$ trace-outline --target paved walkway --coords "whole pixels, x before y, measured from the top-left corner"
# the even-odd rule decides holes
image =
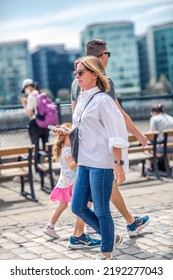
[[[54,240],[43,234],[42,229],[46,224],[56,204],[50,202],[47,193],[40,190],[39,183],[35,183],[36,195],[39,202],[37,203],[27,200],[19,194],[19,184],[12,182],[4,182],[0,184],[0,260],[51,260],[55,259],[68,260],[90,260],[95,259],[99,249],[94,249],[72,250],[67,247],[69,237],[73,232],[75,218],[70,210],[70,204],[67,210],[61,217],[57,225],[57,229],[60,239]],[[117,250],[116,256],[118,260],[139,260],[144,259],[151,260],[168,260],[173,259],[173,179],[163,178],[161,180],[141,178],[139,172],[134,171],[129,174],[125,184],[120,188],[128,208],[133,215],[139,215],[148,214],[152,220],[139,237],[129,239],[126,230],[126,223],[117,210],[112,205],[112,212],[115,222],[116,232],[123,236],[124,241]]]

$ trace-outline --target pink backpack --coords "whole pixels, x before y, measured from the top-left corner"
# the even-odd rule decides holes
[[[47,128],[49,124],[50,125],[57,125],[58,123],[58,113],[56,108],[54,104],[50,98],[44,93],[39,93],[41,94],[37,94],[37,109],[36,122],[39,127],[43,128]]]

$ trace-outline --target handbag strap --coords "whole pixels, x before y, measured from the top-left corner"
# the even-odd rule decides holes
[[[95,95],[103,91],[99,91],[95,93],[89,100],[84,107],[78,120],[78,123],[82,122],[81,121],[81,117],[84,111],[88,105],[94,97]],[[79,126],[79,125],[78,124],[78,126]]]

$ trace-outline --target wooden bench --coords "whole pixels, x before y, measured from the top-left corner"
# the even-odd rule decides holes
[[[157,139],[159,132],[157,131],[153,132],[148,132],[144,133],[147,138],[148,142],[148,144],[143,148],[142,148],[140,143],[137,138],[133,135],[129,135],[129,136],[128,140],[130,145],[128,149],[129,163],[129,165],[135,164],[141,162],[142,164],[142,176],[146,176],[147,175],[145,171],[145,161],[147,160],[151,160],[153,164],[154,168],[153,174],[152,175],[156,176],[157,179],[161,178],[160,177],[158,169],[156,153],[157,141]]]
[[[59,173],[60,171],[60,163],[58,162],[53,162],[52,159],[52,144],[50,143],[46,143],[45,151],[40,151],[40,161],[38,165],[38,168],[40,173],[41,181],[41,190],[45,191],[50,193],[53,188],[54,188],[56,183],[54,178],[53,173]],[[49,179],[49,183],[47,186],[45,183],[45,178],[48,174]]]
[[[37,201],[35,194],[33,182],[32,166],[33,162],[32,157],[33,157],[34,147],[32,144],[31,146],[21,147],[14,148],[0,149],[0,181],[3,181],[14,178],[15,176],[19,176],[20,177],[21,189],[21,195],[31,199],[33,201]],[[30,192],[26,192],[25,190],[26,176],[28,179],[30,190]]]
[[[168,130],[163,130],[162,135],[163,133],[163,144],[160,145],[163,147],[163,154],[157,154],[157,157],[163,159],[164,167],[165,167],[165,171],[163,171],[162,170],[161,175],[165,175],[169,177],[173,177],[173,176],[172,172],[171,167],[173,168],[173,129],[166,129]],[[172,160],[169,159],[169,157],[171,154]],[[172,152],[170,154],[170,148]]]

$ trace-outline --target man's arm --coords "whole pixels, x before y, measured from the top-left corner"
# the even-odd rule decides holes
[[[115,100],[115,102],[118,107],[123,115],[123,116],[125,120],[126,126],[128,131],[135,136],[136,136],[136,137],[140,142],[143,147],[145,147],[147,143],[147,137],[141,132],[140,132],[134,123],[131,119],[124,111],[120,105],[118,101],[119,100]]]

